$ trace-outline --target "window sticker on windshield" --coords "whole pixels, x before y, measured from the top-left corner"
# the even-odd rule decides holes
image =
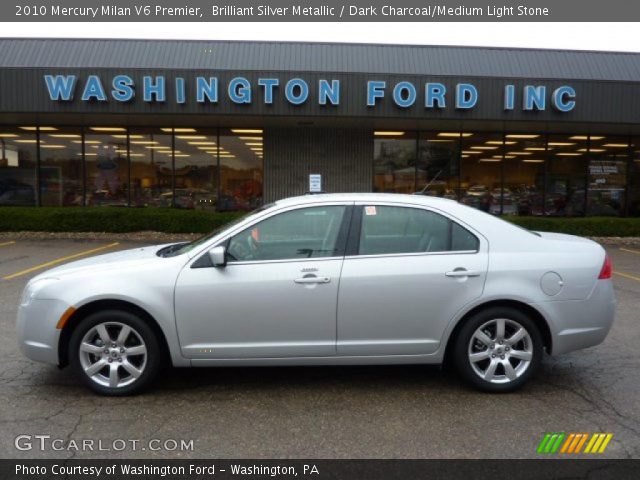
[[[365,214],[369,216],[372,215],[376,215],[376,207],[374,206],[366,206],[365,209]]]

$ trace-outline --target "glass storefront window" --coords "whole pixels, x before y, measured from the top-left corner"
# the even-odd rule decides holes
[[[389,131],[375,131],[374,136],[374,153],[373,192],[412,194],[417,191],[416,184],[416,166],[417,132]]]
[[[32,206],[36,204],[36,176],[37,154],[37,137],[35,131],[15,128],[0,128],[0,205],[7,206]]]
[[[220,172],[220,194],[217,207],[218,211],[243,210],[247,211],[255,209],[262,204],[263,192],[263,160],[264,154],[263,131],[259,129],[239,129],[220,130],[219,160]]]
[[[502,164],[504,155],[502,134],[462,132],[461,149],[461,196],[460,201],[465,204],[492,214],[509,213],[513,206],[507,191],[505,193],[505,206],[502,205],[503,192],[502,187]],[[514,150],[509,154],[510,158],[520,155]]]
[[[545,214],[544,180],[546,155],[546,139],[544,135],[533,133],[507,133],[504,140],[505,148],[504,171],[504,185],[502,213],[506,215],[534,215],[539,216]]]
[[[26,126],[0,127],[0,205],[35,205],[52,206],[106,205],[157,206],[225,211],[253,210],[262,204],[264,144],[263,130],[254,128],[158,128]],[[379,130],[374,135],[373,192],[418,193],[453,199],[493,214],[570,216],[589,215],[640,215],[640,138],[607,135],[518,133],[492,133],[444,131],[426,132]],[[36,169],[40,157],[39,193]]]
[[[456,132],[421,132],[418,150],[417,183],[418,191],[423,194],[457,200],[459,195],[460,141],[460,134]]]
[[[633,153],[632,157],[629,181],[628,215],[633,216],[640,216],[640,137],[634,137],[632,140],[632,144],[631,148]]]
[[[625,198],[627,181],[627,164],[629,156],[629,137],[600,136],[594,135],[589,138],[589,191],[587,201],[587,214],[597,216],[616,216],[624,213]]]
[[[216,205],[217,179],[216,171],[217,131],[198,128],[175,128],[175,207],[190,209],[214,209]]]
[[[122,127],[88,127],[85,131],[84,143],[87,179],[86,184],[86,204],[92,206],[109,205],[128,206],[128,194],[129,174],[128,170],[126,128]]]
[[[82,144],[82,132],[81,128],[41,127],[40,134],[40,156],[41,160],[40,181],[41,205],[46,206],[84,206],[84,190]]]
[[[587,137],[582,135],[548,135],[548,149],[547,154],[549,159],[546,189],[546,197],[547,201],[546,210],[547,215],[558,216],[581,216],[585,214],[587,164],[588,164]]]
[[[173,185],[172,180],[173,170],[171,129],[164,131],[160,129],[130,129],[129,136],[129,150],[131,178],[131,205],[139,207],[146,206],[152,206],[171,207],[173,202]],[[119,140],[123,134],[116,134]]]

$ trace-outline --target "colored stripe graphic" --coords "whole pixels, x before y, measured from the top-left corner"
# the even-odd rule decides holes
[[[598,440],[597,440],[592,449],[591,453],[596,453],[599,451],[600,447],[606,436],[606,434],[599,434]]]
[[[544,436],[537,449],[537,453],[551,454],[556,453],[562,442],[565,437],[565,433],[549,433]]]
[[[585,449],[585,453],[591,453],[591,450],[596,440],[597,440],[598,434],[593,434],[587,445]]]
[[[544,449],[547,443],[551,436],[551,434],[545,434],[537,449],[537,453],[544,453]]]
[[[559,433],[555,442],[551,448],[549,453],[553,453],[552,454],[556,453],[561,444],[562,440],[565,438],[565,434],[563,433]]]
[[[582,437],[578,444],[576,446],[574,454],[575,453],[580,453],[580,452],[583,447],[583,446],[588,438],[588,434],[584,433],[585,434],[581,434],[581,438]]]
[[[607,433],[605,438],[602,444],[598,453],[604,453],[604,452],[613,436],[613,434],[609,433]]]
[[[561,450],[560,453],[566,453],[570,445],[574,439],[576,435],[576,434],[571,433],[573,434],[569,434],[564,444],[563,445]]]
[[[611,433],[571,433],[567,434],[563,433],[554,432],[552,433],[546,433],[537,448],[537,453],[542,454],[553,454],[557,453],[564,454],[574,454],[585,453],[589,454],[604,453],[613,436]]]

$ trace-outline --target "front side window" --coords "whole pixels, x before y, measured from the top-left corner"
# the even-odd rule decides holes
[[[344,241],[339,238],[343,219],[347,206],[321,206],[305,208],[284,212],[271,217],[248,228],[230,239],[227,252],[229,262],[292,259],[300,259],[330,257],[342,254]]]
[[[376,206],[364,206],[360,236],[359,251],[360,255],[369,255],[455,251],[478,251],[479,241],[473,234],[456,223],[437,213],[421,209],[404,207]]]

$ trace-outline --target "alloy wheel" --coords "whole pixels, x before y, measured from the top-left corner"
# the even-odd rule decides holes
[[[79,346],[79,354],[80,364],[86,375],[94,382],[102,386],[112,388],[122,388],[135,382],[143,373],[147,364],[147,347],[141,335],[132,327],[123,323],[114,321],[101,323],[94,326],[84,335]]]
[[[468,349],[468,359],[473,370],[482,380],[495,384],[506,384],[512,382],[524,374],[531,364],[533,356],[533,343],[530,334],[524,326],[514,320],[502,318],[496,318],[486,322],[476,329],[469,342]]]

